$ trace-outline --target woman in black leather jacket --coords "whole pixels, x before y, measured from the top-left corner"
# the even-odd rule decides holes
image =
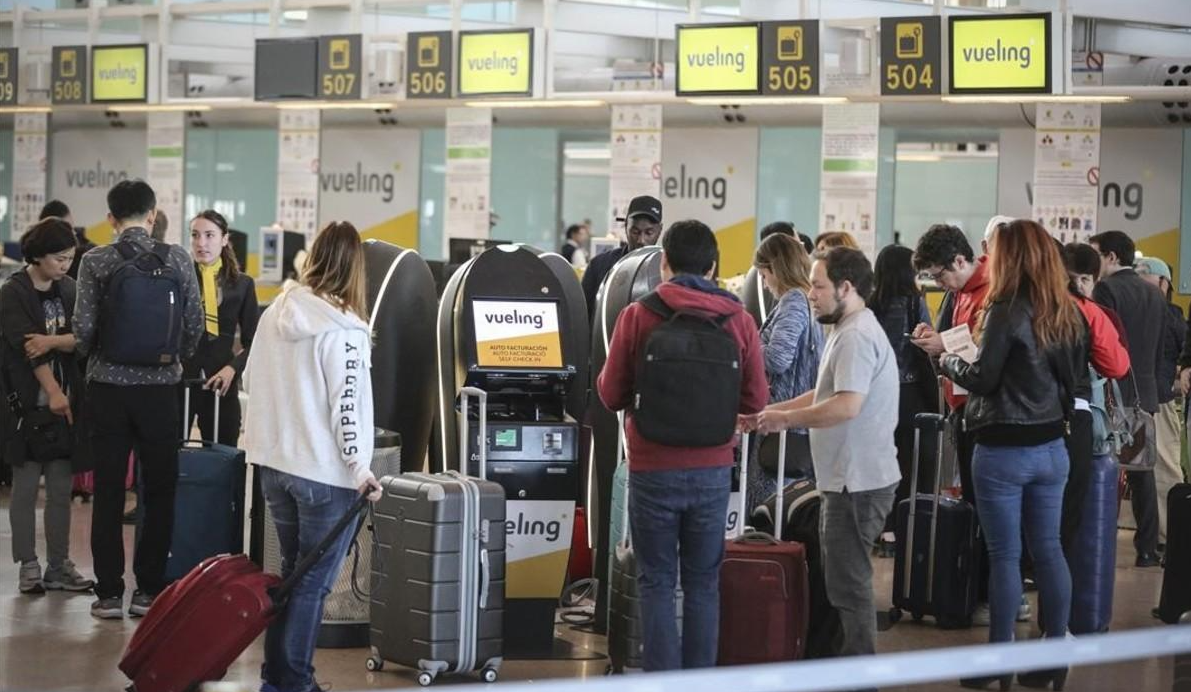
[[[1071,578],[1060,544],[1060,522],[1064,489],[1069,471],[1069,457],[1063,440],[1074,406],[1078,368],[1087,366],[1086,326],[1067,292],[1068,277],[1057,246],[1042,226],[1027,220],[1017,220],[995,234],[990,255],[990,286],[978,342],[981,348],[976,362],[966,363],[955,354],[945,354],[939,363],[944,375],[971,392],[965,411],[964,425],[976,438],[973,469],[980,520],[987,542],[991,565],[990,592],[990,642],[1011,641],[1022,590],[1020,567],[1023,528],[1034,560],[1036,581],[1045,606],[1043,629],[1051,637],[1066,636],[1071,600]],[[1068,672],[1064,669],[1019,674],[1019,682],[1027,686],[1061,688]],[[960,681],[965,687],[980,688],[998,680],[1003,691],[1009,689],[1010,675]]]

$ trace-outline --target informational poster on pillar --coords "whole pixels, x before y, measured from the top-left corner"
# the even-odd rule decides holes
[[[12,197],[14,205],[10,233],[13,240],[19,239],[27,229],[37,221],[39,213],[46,200],[47,125],[48,115],[44,113],[15,114],[13,138],[13,184]]]
[[[824,105],[823,112],[821,168],[820,232],[840,231],[850,233],[870,259],[876,259],[876,241],[877,180],[879,147],[879,103],[859,103],[858,104]]]
[[[610,204],[611,216],[606,227],[619,235],[623,230],[623,224],[616,220],[623,217],[631,200],[635,197],[645,195],[658,197],[661,182],[662,140],[662,105],[645,105],[641,106],[613,106],[611,127]]]
[[[697,219],[709,225],[716,234],[720,253],[719,277],[726,279],[745,273],[750,268],[755,245],[756,203],[758,148],[758,131],[753,128],[727,129],[672,128],[664,131],[661,186],[664,220],[671,221],[685,219]]]
[[[505,536],[506,544],[506,598],[545,598],[556,599],[564,586],[574,524],[575,501],[509,500],[506,504]]]
[[[286,230],[303,233],[309,246],[317,232],[318,210],[320,138],[320,111],[316,109],[285,109],[280,111],[279,130],[279,153],[276,221]]]
[[[524,301],[474,300],[472,303],[477,365],[486,368],[561,368],[563,364],[557,301]]]
[[[184,114],[180,112],[150,112],[147,119],[147,177],[156,192],[158,210],[165,213],[168,223],[165,240],[173,244],[184,244],[186,221],[183,217],[184,178],[185,170],[184,149],[185,145]]]
[[[146,129],[102,129],[56,129],[50,138],[51,170],[49,197],[65,202],[71,209],[75,224],[85,228],[88,239],[98,244],[108,244],[113,238],[113,231],[107,220],[108,209],[105,197],[112,186],[123,180],[147,178]],[[155,181],[147,180],[153,186]]]
[[[1033,184],[1031,217],[1043,225],[1063,243],[1084,241],[1097,232],[1097,221],[1100,167],[1101,104],[1038,103],[1036,111]]]
[[[446,120],[446,167],[444,196],[445,208],[444,214],[443,257],[448,256],[449,238],[485,238],[489,237],[491,204],[490,195],[492,121],[491,108],[448,108]]]
[[[406,248],[418,248],[418,219],[421,136],[417,130],[386,128],[326,128],[321,133],[322,154],[319,167],[319,228],[333,221],[349,220],[357,227],[364,238],[375,238]]]

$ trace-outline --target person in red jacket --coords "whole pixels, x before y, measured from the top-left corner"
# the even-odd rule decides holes
[[[715,666],[717,657],[719,614],[719,575],[724,549],[725,524],[731,485],[734,438],[714,447],[668,446],[647,439],[640,433],[632,406],[637,390],[635,383],[640,358],[651,332],[663,322],[663,317],[638,301],[622,311],[617,320],[603,369],[597,381],[598,395],[609,410],[626,412],[627,457],[631,473],[628,497],[630,527],[635,553],[640,597],[644,670],[651,671]],[[734,295],[721,289],[712,281],[719,252],[713,231],[700,221],[680,221],[670,226],[662,237],[662,283],[655,292],[670,310],[721,319],[722,328],[737,341],[742,369],[738,414],[759,413],[769,400],[758,327]],[[681,566],[683,613],[681,638],[675,637],[675,589]]]

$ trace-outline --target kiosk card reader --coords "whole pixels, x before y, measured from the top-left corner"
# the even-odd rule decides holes
[[[434,469],[457,468],[459,451],[465,453],[470,474],[479,475],[480,443],[487,446],[487,476],[506,490],[505,655],[509,658],[551,658],[553,654],[555,613],[566,579],[576,503],[580,494],[579,427],[571,409],[573,387],[585,386],[588,327],[581,290],[573,271],[559,272],[548,258],[522,246],[504,245],[489,249],[466,262],[448,281],[439,310],[439,422],[435,440],[439,457]],[[478,410],[457,412],[458,391],[466,385],[487,391],[487,426],[482,440],[479,426],[472,426],[466,450],[459,450],[457,415],[478,416]]]

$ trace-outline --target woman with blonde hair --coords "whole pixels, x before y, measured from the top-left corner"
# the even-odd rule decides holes
[[[1023,528],[1034,561],[1035,579],[1044,603],[1042,628],[1050,638],[1066,636],[1071,602],[1071,577],[1060,543],[1060,523],[1064,490],[1069,472],[1069,458],[1064,440],[1067,424],[1073,415],[1077,370],[1088,363],[1088,328],[1067,291],[1068,277],[1056,243],[1040,224],[1019,219],[998,230],[991,242],[989,284],[980,336],[979,358],[969,364],[955,354],[943,354],[939,365],[946,376],[971,392],[964,414],[964,427],[975,434],[973,473],[979,517],[990,555],[990,642],[1011,642],[1022,591],[1020,567]],[[1064,687],[1067,668],[1019,673],[1019,682],[1028,687]],[[961,685],[980,690],[996,680],[1002,690],[1009,690],[1011,674],[962,680]]]
[[[771,404],[795,398],[815,386],[820,356],[825,340],[823,327],[813,318],[807,294],[811,286],[810,275],[811,261],[802,244],[791,236],[775,233],[764,240],[755,253],[754,264],[765,287],[777,302],[761,329],[760,333]],[[775,491],[779,484],[776,476],[777,438],[763,439],[756,457],[756,467],[749,472],[749,507],[755,506]],[[813,477],[808,431],[804,429],[791,429],[788,435],[786,477]]]
[[[261,316],[243,380],[249,395],[245,441],[247,460],[260,466],[262,489],[277,530],[282,558],[282,577],[286,576],[349,510],[361,493],[378,500],[382,489],[370,470],[373,447],[373,407],[370,374],[371,335],[368,328],[363,247],[358,232],[349,222],[331,223],[316,237],[298,283],[288,287]],[[324,599],[334,581],[351,540],[351,532],[344,532],[290,594],[288,606],[271,624],[266,635],[262,679],[264,692],[307,692],[318,689],[312,663]]]

